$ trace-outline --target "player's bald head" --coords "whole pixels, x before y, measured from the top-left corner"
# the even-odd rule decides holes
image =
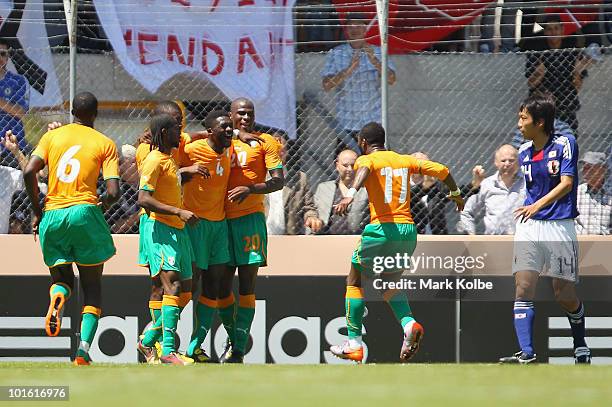
[[[74,97],[73,101],[72,114],[80,120],[83,121],[93,121],[97,115],[98,105],[98,101],[96,97],[90,92],[80,92]]]
[[[231,104],[231,111],[234,112],[238,110],[240,108],[247,108],[254,109],[254,103],[250,100],[246,98],[242,97],[233,100]]]

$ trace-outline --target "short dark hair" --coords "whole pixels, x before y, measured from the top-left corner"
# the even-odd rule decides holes
[[[520,105],[519,112],[525,110],[531,115],[534,123],[541,121],[544,121],[544,130],[548,136],[554,134],[555,107],[555,103],[552,97],[543,95],[531,95]]]
[[[384,146],[386,138],[384,128],[378,123],[374,122],[370,122],[363,127],[358,135],[364,139],[371,145],[375,145]]]
[[[205,127],[208,129],[212,128],[214,125],[216,120],[220,117],[228,117],[229,119],[229,115],[226,111],[222,110],[214,110],[207,115],[204,122]]]
[[[76,95],[73,100],[73,112],[74,116],[81,118],[86,118],[97,115],[98,105],[98,101],[96,97],[93,93],[85,91],[87,92],[81,92]]]
[[[544,21],[544,24],[549,25],[547,24],[558,23],[562,23],[562,20],[560,15],[559,14],[551,13],[552,14],[547,14]]]
[[[167,130],[177,125],[176,121],[169,113],[162,113],[153,116],[150,121],[149,127],[151,132],[151,148],[156,147],[160,149],[163,143],[162,132],[163,128]]]
[[[176,113],[176,112],[183,113],[182,112],[179,106],[176,102],[168,100],[164,101],[162,101],[157,104],[153,110],[152,115],[157,115],[165,113],[169,114]]]

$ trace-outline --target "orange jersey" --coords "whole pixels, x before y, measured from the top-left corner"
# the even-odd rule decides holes
[[[230,176],[228,187],[228,191],[237,186],[247,186],[265,181],[268,171],[274,169],[282,169],[282,162],[279,155],[280,144],[271,136],[265,133],[258,136],[266,141],[262,144],[254,142],[253,147],[239,140],[233,140],[234,153],[232,155]],[[232,202],[226,199],[225,205],[226,217],[229,219],[235,218],[258,212],[264,212],[264,194],[250,194],[242,203]]]
[[[447,167],[435,162],[417,159],[409,155],[401,155],[392,151],[378,151],[367,155],[360,156],[355,163],[354,167],[356,172],[360,167],[367,167],[370,171],[364,185],[368,193],[371,218],[371,223],[414,223],[412,217],[410,209],[410,175],[415,173],[433,176],[443,180],[448,176],[449,171]]]
[[[162,203],[168,205],[178,208],[182,208],[181,190],[180,181],[178,174],[178,167],[171,155],[162,153],[158,150],[152,150],[146,157],[142,163],[139,189],[151,192],[154,199]],[[165,214],[161,214],[151,211],[149,217],[151,219],[159,221],[169,226],[181,229],[184,227],[184,223],[178,216]]]
[[[172,156],[177,164],[181,167],[189,165],[188,158],[185,153],[185,145],[191,142],[191,139],[188,133],[181,133],[179,148],[172,151]],[[142,163],[151,150],[150,144],[146,143],[142,143],[138,145],[136,151],[135,160],[139,173]]]
[[[199,175],[194,175],[190,181],[184,184],[183,191],[184,207],[194,213],[199,217],[212,221],[224,220],[225,216],[224,205],[230,173],[230,158],[233,151],[232,145],[219,155],[211,148],[206,140],[198,140],[185,145],[185,152],[188,157],[190,165],[198,163],[208,168],[210,174],[210,178],[206,179]]]
[[[119,179],[118,158],[116,146],[113,141],[93,128],[74,123],[50,131],[44,134],[33,154],[43,159],[49,168],[49,176],[48,193],[45,200],[45,210],[59,209],[79,204],[97,204],[97,182],[101,168],[105,180],[113,178]]]

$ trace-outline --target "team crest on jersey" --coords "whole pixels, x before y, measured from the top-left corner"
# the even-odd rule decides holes
[[[10,96],[12,92],[12,89],[8,87],[4,89],[4,95],[6,96]]]
[[[552,150],[554,151],[550,151],[548,155],[548,158],[555,158],[556,156],[556,150]]]
[[[557,160],[551,160],[547,162],[547,166],[549,174],[552,175],[556,175],[559,173],[560,165],[559,161]]]

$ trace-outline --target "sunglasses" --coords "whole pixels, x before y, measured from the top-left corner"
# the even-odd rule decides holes
[[[0,57],[5,57],[9,55],[9,51],[7,50],[0,50]]]

